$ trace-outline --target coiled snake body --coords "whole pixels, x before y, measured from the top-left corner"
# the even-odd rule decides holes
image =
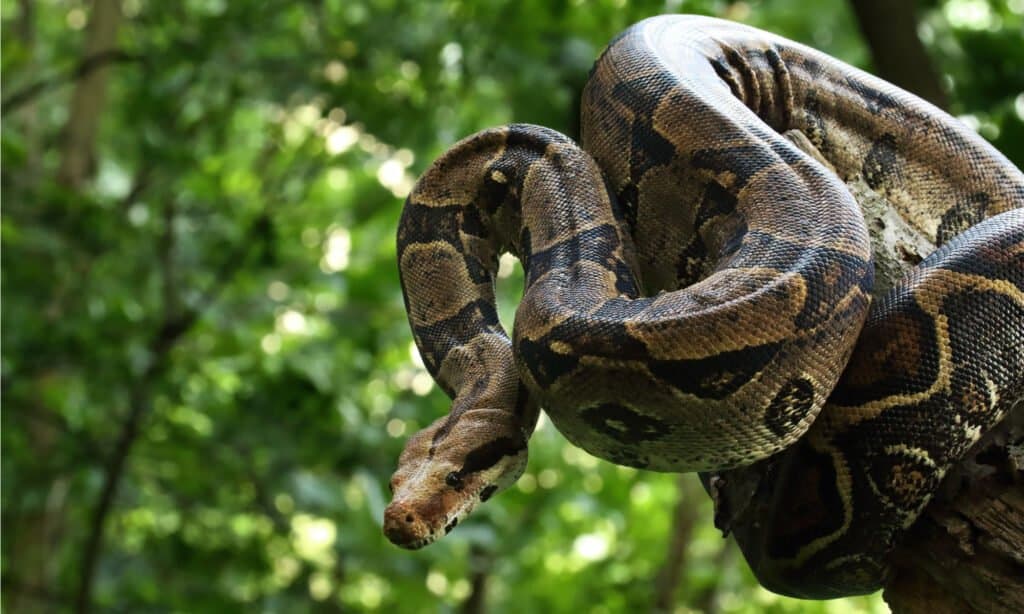
[[[483,131],[456,144],[425,172],[408,198],[398,230],[398,257],[410,323],[426,367],[453,400],[451,412],[409,439],[391,483],[395,496],[385,513],[385,533],[400,546],[419,548],[451,530],[476,504],[519,478],[540,406],[569,441],[611,462],[661,471],[703,471],[727,481],[734,472],[758,471],[759,517],[735,530],[746,557],[766,587],[792,595],[825,597],[873,591],[886,579],[886,553],[927,502],[947,469],[1024,394],[1024,176],[992,147],[943,112],[893,86],[802,45],[741,25],[704,17],[668,16],[641,21],[614,40],[598,60],[583,95],[582,150],[566,137],[545,128],[520,124]],[[887,199],[911,227],[941,247],[872,304],[872,256],[865,221],[844,180],[856,177]],[[498,256],[507,250],[520,257],[527,282],[510,340],[497,319],[493,286]],[[831,168],[784,135],[798,130]]]

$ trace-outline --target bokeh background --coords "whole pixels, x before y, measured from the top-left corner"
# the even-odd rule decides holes
[[[405,438],[446,411],[448,404],[420,363],[407,328],[396,271],[394,235],[401,204],[419,171],[456,139],[491,125],[524,120],[576,134],[576,100],[594,58],[613,35],[642,17],[665,12],[699,12],[740,20],[797,39],[922,92],[978,130],[1020,165],[1024,159],[1024,0],[923,0],[916,6],[907,0],[616,1],[226,0],[2,0],[2,595],[8,612],[885,612],[880,596],[825,602],[787,600],[758,588],[734,546],[712,527],[710,504],[692,476],[659,475],[613,466],[572,447],[546,422],[535,435],[527,474],[442,542],[411,554],[386,542],[379,529],[390,474]],[[522,280],[512,261],[505,260],[500,287],[506,324]]]

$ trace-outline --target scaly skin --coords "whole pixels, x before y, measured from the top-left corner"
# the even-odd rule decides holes
[[[704,17],[666,16],[643,21],[616,38],[598,61],[583,94],[583,149],[553,130],[519,124],[481,132],[456,144],[429,168],[409,195],[398,231],[399,262],[410,324],[428,370],[453,400],[451,412],[409,440],[392,483],[395,497],[385,513],[385,534],[400,547],[422,547],[454,527],[479,502],[515,482],[526,463],[526,446],[541,406],[566,438],[593,454],[619,464],[662,471],[704,471],[750,564],[766,586],[789,595],[828,597],[872,591],[885,580],[890,547],[928,501],[947,468],[1024,393],[1024,176],[989,145],[944,113],[903,91],[809,48],[748,27]],[[942,248],[870,308],[871,254],[863,217],[843,181],[856,177],[887,199],[907,223]],[[506,250],[520,257],[527,281],[511,340],[498,322],[493,291],[498,256]],[[806,136],[828,167],[781,135],[794,129]],[[722,483],[753,483],[754,498],[742,502]]]

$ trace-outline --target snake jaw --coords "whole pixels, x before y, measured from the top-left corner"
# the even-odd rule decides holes
[[[525,470],[527,458],[526,438],[513,415],[497,409],[476,409],[464,412],[454,420],[442,418],[410,438],[399,460],[399,466],[391,480],[393,499],[385,510],[383,528],[388,539],[397,546],[409,549],[419,549],[435,541],[452,530],[482,502],[514,483]]]
[[[485,485],[474,493],[463,497],[455,503],[453,511],[437,514],[433,518],[427,515],[428,511],[441,507],[431,505],[429,498],[424,505],[417,506],[414,501],[396,499],[385,509],[384,526],[385,534],[391,542],[400,547],[411,550],[416,550],[431,544],[450,532],[475,509],[478,504],[486,500],[499,489],[494,485]],[[444,493],[437,493],[434,498],[443,502],[447,499]]]

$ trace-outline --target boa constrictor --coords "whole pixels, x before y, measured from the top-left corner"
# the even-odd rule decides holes
[[[418,549],[448,532],[479,503],[517,480],[526,464],[528,442],[541,406],[568,441],[613,463],[660,471],[702,471],[711,487],[763,458],[754,499],[760,512],[735,534],[761,582],[775,591],[809,598],[872,592],[886,579],[886,554],[931,497],[944,473],[1024,392],[1024,175],[968,128],[924,101],[813,49],[749,27],[701,16],[663,16],[642,21],[616,38],[597,61],[582,97],[582,149],[560,133],[536,126],[514,125],[483,131],[454,145],[424,173],[408,198],[398,229],[398,256],[409,321],[426,367],[453,401],[450,413],[408,440],[391,483],[393,500],[385,511],[384,532],[397,545]],[[858,177],[886,199],[909,225],[941,247],[880,298],[872,302],[873,267],[868,227],[844,180]],[[518,255],[527,277],[511,340],[498,321],[493,287],[500,253]],[[800,131],[831,168],[782,135]]]

